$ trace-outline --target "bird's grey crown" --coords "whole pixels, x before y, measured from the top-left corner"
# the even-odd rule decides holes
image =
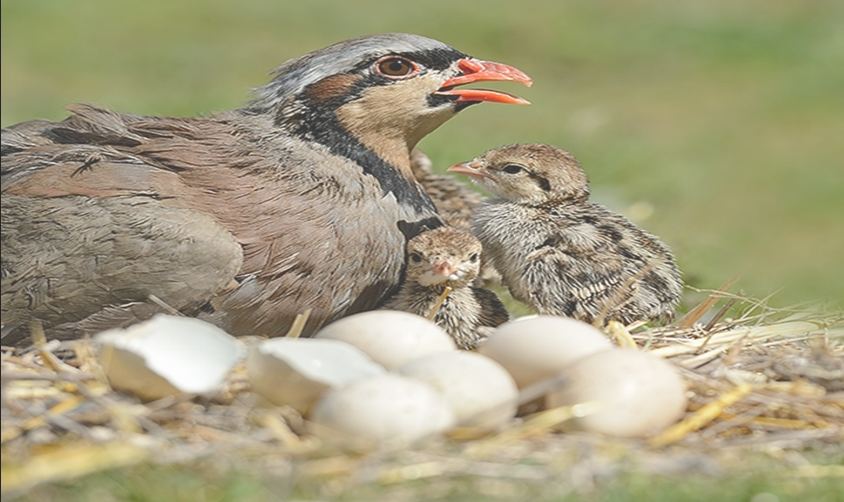
[[[288,97],[296,95],[309,85],[329,76],[351,71],[363,61],[389,54],[397,54],[432,51],[452,53],[458,56],[466,56],[455,49],[439,41],[417,35],[401,33],[389,33],[359,37],[343,41],[287,61],[272,72],[275,76],[272,81],[254,90],[255,98],[246,109],[256,112],[268,111],[274,109]]]

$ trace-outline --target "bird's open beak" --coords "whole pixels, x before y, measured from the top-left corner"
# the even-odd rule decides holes
[[[461,74],[447,80],[435,94],[458,96],[457,102],[483,102],[481,101],[515,104],[530,104],[527,100],[501,91],[481,89],[454,89],[455,86],[478,82],[495,81],[510,81],[519,82],[529,87],[532,83],[532,79],[525,73],[513,67],[499,63],[479,60],[471,58],[466,58],[459,61],[458,64]]]
[[[467,175],[475,179],[482,179],[486,177],[486,174],[479,169],[482,167],[480,163],[475,161],[469,162],[459,163],[451,166],[446,170],[453,172]]]

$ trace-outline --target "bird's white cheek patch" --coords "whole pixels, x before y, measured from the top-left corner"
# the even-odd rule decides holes
[[[408,158],[408,148],[412,148],[420,140],[452,117],[454,113],[431,109],[427,102],[428,95],[436,89],[435,82],[430,81],[430,77],[423,75],[384,86],[375,87],[365,90],[361,97],[338,108],[335,113],[342,126],[360,141],[363,145],[400,170],[408,179],[412,179]]]

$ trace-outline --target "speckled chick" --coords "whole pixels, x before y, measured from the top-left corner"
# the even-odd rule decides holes
[[[434,308],[446,287],[452,287],[452,292],[445,298],[433,321],[448,332],[460,349],[471,350],[485,337],[477,332],[478,327],[495,327],[509,320],[508,312],[497,296],[491,290],[470,286],[480,269],[481,242],[467,231],[452,227],[441,227],[418,235],[407,243],[407,268],[404,281],[399,291],[383,305],[382,309],[401,310],[428,317]]]
[[[543,314],[564,315],[592,323],[616,320],[626,324],[639,320],[672,318],[682,290],[680,275],[669,249],[656,238],[642,230],[623,217],[589,201],[588,179],[576,160],[570,153],[549,145],[533,144],[517,144],[490,150],[472,161],[449,167],[450,171],[468,175],[477,183],[498,197],[478,205],[472,224],[473,232],[480,240],[513,296]]]

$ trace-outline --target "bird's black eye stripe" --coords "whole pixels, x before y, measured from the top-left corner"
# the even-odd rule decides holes
[[[420,51],[406,52],[397,52],[390,54],[381,53],[381,55],[373,57],[355,65],[352,69],[352,72],[358,72],[370,67],[379,60],[383,59],[387,56],[392,56],[406,59],[416,64],[421,67],[420,69],[427,69],[437,71],[442,71],[452,66],[457,60],[470,57],[465,54],[454,49],[446,48],[440,48]]]
[[[439,48],[420,51],[403,53],[396,53],[395,55],[406,58],[429,69],[439,71],[447,69],[457,60],[469,57],[465,54],[452,48]]]
[[[537,175],[533,172],[520,165],[513,163],[508,163],[500,171],[510,174],[516,174],[523,171],[527,173],[527,175],[539,185],[541,189],[547,192],[551,190],[550,181],[546,178]]]
[[[551,190],[551,186],[549,180],[545,178],[538,176],[531,176],[535,179],[536,179],[542,189],[547,192]]]

